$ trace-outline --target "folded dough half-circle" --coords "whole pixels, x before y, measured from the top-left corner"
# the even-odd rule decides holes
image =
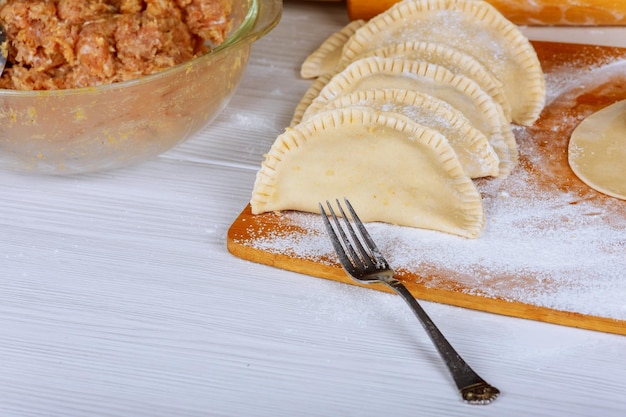
[[[471,238],[477,237],[484,228],[485,216],[480,194],[472,181],[464,172],[453,149],[442,134],[420,125],[401,115],[384,113],[370,109],[343,108],[320,113],[278,136],[271,148],[257,175],[250,204],[254,215],[270,211],[294,210],[319,213],[318,202],[346,196],[359,210],[360,218],[365,221],[377,221],[406,226],[436,230]]]
[[[387,45],[415,39],[446,44],[471,55],[480,62],[502,82],[512,113],[512,121],[524,125],[531,125],[539,116],[545,103],[545,82],[541,66],[534,49],[528,40],[517,27],[487,2],[472,0],[405,0],[395,4],[389,9],[370,20],[353,34],[344,45],[341,61],[350,61],[367,52]]]
[[[474,81],[498,103],[502,106],[508,121],[511,122],[511,109],[506,97],[502,83],[478,61],[470,55],[446,44],[431,42],[405,41],[407,42],[395,43],[374,49],[356,57],[356,60],[372,56],[391,58],[400,58],[427,62],[443,66],[454,74],[466,76]],[[345,68],[350,62],[340,62],[337,68]]]
[[[311,104],[314,99],[318,96],[320,92],[328,83],[337,72],[333,71],[322,75],[315,79],[306,91],[296,106],[290,124],[290,128],[301,122],[304,115],[307,109]]]
[[[487,136],[500,161],[499,176],[509,175],[517,163],[518,156],[515,138],[501,106],[474,81],[462,75],[456,75],[442,66],[425,62],[393,58],[368,57],[356,61],[334,76],[318,93],[302,116],[302,120],[317,112],[329,102],[340,96],[357,91],[388,88],[418,91],[445,101],[463,113],[473,125]]]
[[[380,89],[376,90],[364,90],[341,96],[327,104],[321,111],[351,107],[372,108],[378,111],[397,113],[402,115],[421,125],[435,130],[444,135],[454,150],[466,174],[471,178],[479,178],[489,176],[497,176],[499,172],[499,160],[496,154],[485,135],[473,126],[469,120],[458,110],[445,101],[436,98],[416,91],[392,89]]]
[[[392,44],[376,49],[371,50],[354,58],[353,61],[342,61],[337,63],[334,69],[325,72],[319,75],[307,90],[297,105],[291,120],[290,127],[300,122],[306,109],[317,96],[323,87],[331,80],[333,76],[345,69],[348,65],[355,61],[372,56],[387,58],[400,58],[426,62],[442,66],[456,74],[466,76],[474,81],[498,103],[502,106],[507,121],[511,122],[511,110],[501,82],[479,62],[471,56],[448,45],[430,42],[407,41],[402,43]]]
[[[312,53],[305,59],[301,66],[300,75],[304,78],[314,78],[327,73],[334,71],[342,55],[342,49],[348,39],[353,35],[355,31],[366,23],[364,20],[354,20],[349,23],[340,30],[334,33],[329,37]]]

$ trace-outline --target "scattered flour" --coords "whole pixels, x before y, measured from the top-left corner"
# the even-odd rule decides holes
[[[626,321],[626,218],[623,201],[609,199],[600,204],[594,199],[585,199],[571,193],[554,190],[539,189],[525,169],[517,168],[509,178],[478,181],[477,185],[483,196],[488,225],[478,239],[466,239],[440,232],[401,227],[371,222],[367,227],[380,249],[397,271],[408,271],[416,275],[429,276],[425,285],[435,287],[450,285],[450,277],[461,291],[479,296],[509,300],[552,309]],[[296,212],[283,212],[281,222],[291,230],[290,225],[303,232],[264,234],[244,244],[260,250],[323,262],[336,262],[336,258],[319,216]],[[618,61],[581,76],[564,70],[547,76],[548,104],[565,93],[591,86],[599,80],[618,72],[626,73],[626,62]],[[536,152],[525,128],[515,127],[521,155],[533,164]],[[437,271],[446,271],[446,282],[437,278]]]
[[[394,226],[381,223],[369,223],[367,227],[379,247],[396,270],[413,272],[445,270],[452,271],[452,279],[466,292],[488,297],[500,298],[548,308],[622,320],[626,319],[626,218],[608,219],[604,212],[590,202],[579,202],[576,196],[565,194],[555,196],[539,191],[533,199],[519,198],[506,192],[490,190],[496,181],[480,188],[487,194],[484,203],[489,221],[483,235],[477,239],[466,239],[434,231]],[[284,212],[281,220],[282,224],[302,227],[304,232],[261,237],[247,244],[258,249],[322,262],[337,261],[319,216],[296,212]],[[502,189],[520,186],[532,188],[522,174],[502,181]],[[435,278],[429,278],[433,287],[443,285]]]
[[[626,60],[620,59],[610,62],[601,62],[597,66],[588,68],[586,71],[581,71],[575,62],[570,63],[572,70],[568,71],[567,68],[551,73],[545,74],[546,82],[546,106],[565,93],[569,93],[588,89],[617,75],[621,75],[626,74]]]

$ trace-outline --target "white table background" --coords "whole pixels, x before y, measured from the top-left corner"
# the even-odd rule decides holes
[[[325,37],[348,22],[343,4],[286,1],[283,19],[278,28],[255,45],[244,80],[230,104],[211,126],[188,142],[158,158],[128,169],[70,177],[44,177],[0,171],[0,416],[130,416],[135,417],[240,416],[492,416],[609,417],[626,415],[626,337],[505,317],[426,302],[424,306],[455,347],[480,374],[504,392],[496,402],[485,407],[463,404],[446,369],[419,324],[399,297],[254,264],[231,256],[225,246],[227,229],[248,200],[262,156],[289,121],[296,104],[311,82],[298,77],[300,63]],[[523,28],[532,39],[559,40],[626,46],[626,28]]]

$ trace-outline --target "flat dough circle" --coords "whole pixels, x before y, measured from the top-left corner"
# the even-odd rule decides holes
[[[581,122],[571,135],[568,151],[568,160],[571,168],[581,180],[595,190],[613,197],[626,200],[626,99],[613,104],[591,115]]]

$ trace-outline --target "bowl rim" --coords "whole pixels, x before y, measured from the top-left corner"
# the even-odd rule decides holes
[[[208,52],[192,59],[161,71],[129,80],[95,86],[53,90],[24,90],[0,89],[0,97],[13,97],[28,98],[62,96],[95,93],[128,88],[138,84],[142,84],[170,76],[181,71],[185,72],[196,63],[218,59],[236,47],[242,47],[252,43],[270,32],[280,21],[282,14],[282,0],[244,0],[249,6],[245,15],[238,27],[234,29],[224,41]]]

